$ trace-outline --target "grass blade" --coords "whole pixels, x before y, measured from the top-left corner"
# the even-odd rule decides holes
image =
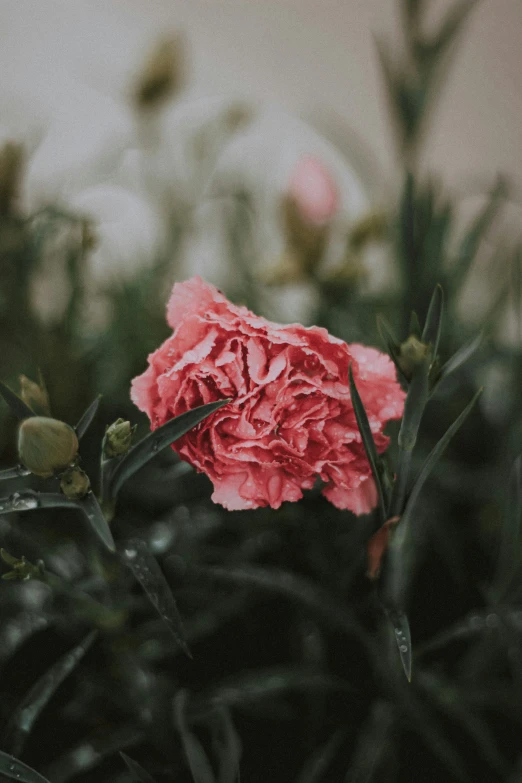
[[[122,558],[142,587],[150,601],[175,638],[179,645],[189,657],[192,657],[186,642],[181,618],[173,595],[166,579],[157,561],[150,552],[145,542],[139,539],[129,539],[121,550]]]
[[[483,333],[481,332],[471,340],[464,344],[442,367],[436,382],[437,385],[452,373],[454,372],[472,356],[477,351],[481,344],[483,339]]]
[[[86,517],[89,524],[102,543],[106,546],[108,550],[114,552],[116,548],[110,527],[96,498],[91,490],[83,498],[74,502],[76,507],[80,508]]]
[[[9,407],[14,416],[20,420],[32,417],[36,415],[30,407],[17,395],[7,386],[2,382],[0,380],[0,393]]]
[[[11,479],[25,477],[32,473],[28,469],[21,465],[15,465],[17,466],[0,471],[0,480],[9,480]]]
[[[19,760],[12,756],[0,750],[0,774],[10,779],[16,780],[19,783],[49,783],[49,781],[33,769],[29,767]]]
[[[397,533],[402,530],[405,530],[411,518],[413,510],[422,489],[432,470],[453,437],[460,428],[470,413],[482,392],[482,387],[476,393],[470,402],[455,420],[432,450],[426,459],[414,483],[408,498],[405,509],[400,522],[397,528]]]
[[[176,417],[148,435],[131,449],[122,459],[115,468],[109,480],[108,494],[110,500],[114,500],[122,486],[132,475],[164,448],[168,446],[181,437],[211,414],[228,403],[230,399],[226,399],[200,406]]]
[[[131,774],[135,779],[141,783],[155,783],[155,782],[151,775],[137,762],[124,753],[120,752],[121,757],[125,763]]]
[[[378,493],[382,519],[384,523],[386,516],[386,512],[388,503],[385,488],[382,481],[382,474],[380,468],[380,462],[366,412],[358,391],[353,376],[352,367],[350,363],[349,372],[349,381],[351,398],[358,427],[369,463],[371,467]]]
[[[387,614],[393,629],[401,660],[405,674],[409,682],[411,682],[412,668],[412,649],[411,636],[408,618],[404,612],[397,613],[391,612]]]
[[[183,747],[192,776],[195,783],[216,783],[214,774],[210,763],[204,749],[197,737],[189,730],[186,715],[187,691],[183,690],[178,693],[174,700],[174,713],[176,725],[181,737]]]
[[[75,428],[79,441],[83,436],[92,422],[97,411],[102,397],[99,394],[96,398],[85,411],[78,422]]]
[[[53,695],[63,682],[75,668],[92,645],[98,633],[94,631],[86,636],[78,645],[64,655],[49,669],[45,672],[33,686],[13,714],[10,721],[10,734],[12,738],[11,745],[13,752],[18,755],[22,752],[25,741],[38,717]]]
[[[436,360],[442,327],[444,304],[444,296],[442,287],[437,285],[433,293],[428,310],[422,335],[422,342],[432,346],[432,361]]]

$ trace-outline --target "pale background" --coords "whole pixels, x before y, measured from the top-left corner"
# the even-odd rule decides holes
[[[93,150],[108,136],[124,147],[128,131],[128,94],[134,76],[158,36],[170,30],[184,32],[190,45],[190,86],[193,95],[230,95],[278,105],[313,124],[336,140],[349,139],[343,153],[353,148],[349,129],[355,133],[358,148],[367,157],[377,190],[385,191],[394,174],[393,138],[375,53],[374,36],[382,36],[400,47],[400,29],[396,0],[97,0],[0,0],[0,125],[5,135],[22,134],[29,148],[37,151],[48,128],[54,124],[49,148],[43,148],[31,181],[30,196],[50,187],[65,157],[88,163]],[[511,179],[514,186],[511,204],[496,232],[520,237],[522,192],[522,0],[482,0],[473,13],[462,38],[425,143],[421,165],[440,175],[446,186],[455,188],[465,209],[474,207],[477,194],[488,190],[499,171]],[[435,21],[450,4],[445,0],[429,0],[430,16]],[[145,231],[143,242],[156,231],[153,215]],[[136,213],[144,213],[137,201],[132,207]]]

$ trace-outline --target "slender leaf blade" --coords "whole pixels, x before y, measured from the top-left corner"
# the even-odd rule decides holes
[[[81,439],[92,422],[98,410],[102,396],[98,395],[94,401],[89,406],[82,415],[75,428],[79,441]]]
[[[74,501],[75,505],[82,510],[90,526],[100,540],[106,547],[110,551],[114,552],[116,548],[113,536],[108,522],[104,515],[99,503],[92,491],[89,491],[85,496],[79,500]]]
[[[436,360],[442,327],[444,304],[444,296],[442,287],[437,285],[433,293],[428,310],[424,327],[422,334],[422,342],[432,346],[432,359]]]
[[[0,750],[0,774],[10,779],[16,780],[19,783],[48,783],[50,782],[39,773],[16,758]]]
[[[453,356],[442,366],[436,382],[438,384],[455,371],[470,358],[479,348],[483,339],[483,334],[481,331],[479,334],[459,348]]]
[[[182,620],[169,585],[157,561],[148,548],[145,542],[136,538],[127,540],[120,551],[122,558],[142,587],[151,603],[171,632],[179,645],[189,657],[192,657],[186,642]]]
[[[32,417],[36,415],[32,409],[17,395],[6,385],[0,381],[0,394],[8,405],[14,416],[20,420]]]
[[[75,647],[70,650],[50,667],[36,682],[11,716],[9,732],[12,738],[11,746],[14,753],[18,755],[22,752],[25,740],[30,733],[35,722],[55,692],[76,667],[92,645],[97,635],[97,631],[92,631]]]
[[[202,745],[196,735],[189,730],[186,715],[187,691],[180,691],[174,699],[174,713],[176,725],[181,737],[183,747],[192,776],[195,783],[216,783],[214,774],[210,763]]]
[[[385,488],[382,481],[382,474],[379,466],[380,462],[366,412],[358,391],[353,376],[352,367],[350,363],[349,372],[349,381],[351,398],[358,427],[368,460],[370,464],[378,492],[381,514],[384,522],[386,516],[387,500]]]
[[[121,757],[125,763],[131,774],[135,779],[141,783],[156,783],[152,776],[137,762],[126,754],[122,752],[119,753]]]
[[[482,392],[482,387],[476,393],[468,404],[448,429],[432,450],[426,459],[414,483],[408,498],[405,509],[400,522],[398,526],[398,530],[405,530],[408,525],[413,514],[416,502],[425,483],[432,471],[435,465],[449,444],[453,437],[460,428],[471,412]]]
[[[230,399],[225,399],[200,406],[176,417],[148,435],[131,449],[118,463],[109,479],[108,493],[111,500],[115,498],[124,483],[138,470],[164,448],[170,445],[210,415],[228,403]]]

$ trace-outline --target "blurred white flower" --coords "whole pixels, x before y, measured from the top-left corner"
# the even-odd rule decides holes
[[[90,274],[95,284],[105,285],[123,278],[129,278],[141,269],[151,266],[159,251],[164,237],[162,222],[148,201],[139,194],[115,185],[107,184],[98,184],[81,191],[70,198],[69,205],[74,212],[92,221],[96,245],[89,255],[89,264]]]

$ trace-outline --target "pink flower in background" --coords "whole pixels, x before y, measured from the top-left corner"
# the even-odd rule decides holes
[[[384,354],[361,345],[348,345],[321,328],[275,324],[231,303],[213,286],[196,277],[175,285],[168,305],[167,319],[174,332],[149,358],[149,368],[132,382],[132,399],[150,418],[153,430],[173,417],[202,404],[228,397],[233,399],[173,445],[180,456],[209,477],[214,485],[213,500],[231,510],[250,509],[262,506],[279,507],[283,501],[296,501],[302,497],[302,490],[312,488],[318,476],[326,483],[322,493],[339,509],[349,509],[357,514],[369,512],[377,503],[376,489],[357,427],[348,385],[348,368],[351,361],[355,379],[366,410],[379,453],[385,450],[389,440],[382,432],[387,421],[401,417],[405,396],[397,381],[393,362]]]
[[[311,156],[304,156],[298,162],[289,180],[288,194],[295,202],[303,219],[307,222],[318,225],[323,225],[332,219],[338,210],[339,206],[339,193],[333,177],[320,160]]]

